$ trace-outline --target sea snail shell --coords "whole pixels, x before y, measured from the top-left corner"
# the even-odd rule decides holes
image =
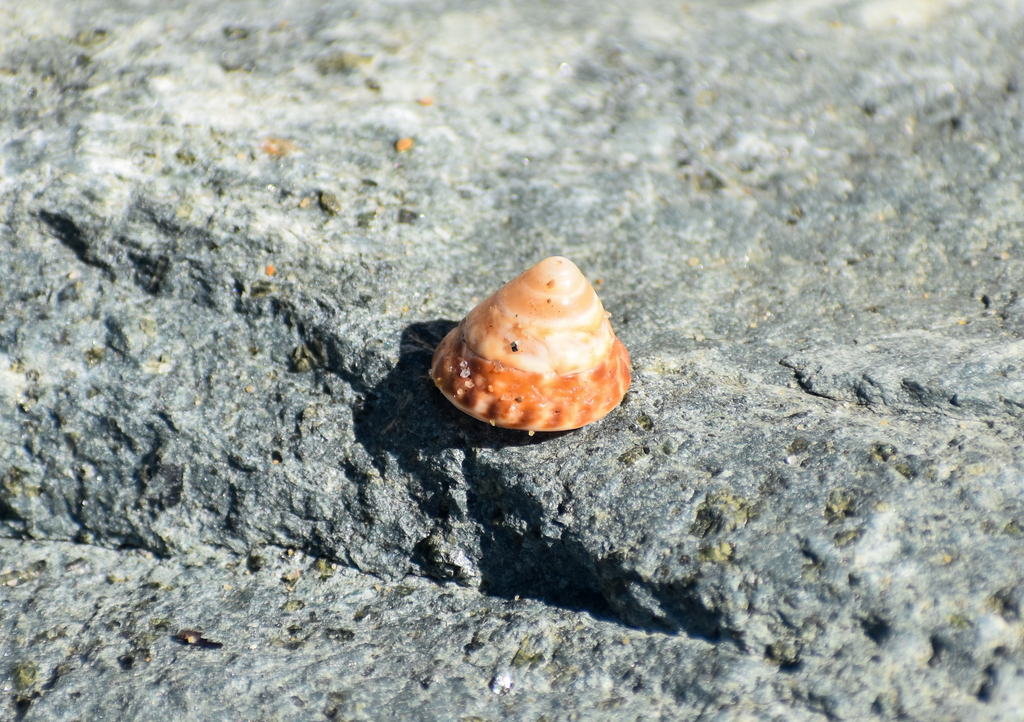
[[[473,309],[439,344],[433,356],[431,375],[437,387],[460,410],[492,425],[535,432],[574,429],[603,418],[620,402],[631,382],[629,353],[614,334],[605,311],[592,286],[574,264],[564,257],[555,256],[542,261],[518,276]]]

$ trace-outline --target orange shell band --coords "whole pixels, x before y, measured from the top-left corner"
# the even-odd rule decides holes
[[[590,370],[569,374],[527,372],[482,357],[470,349],[464,339],[463,323],[447,335],[438,346],[433,357],[431,374],[436,386],[459,409],[480,420],[505,428],[535,431],[558,431],[574,429],[603,418],[620,402],[630,384],[630,357],[624,345],[616,337],[608,355],[600,364]]]

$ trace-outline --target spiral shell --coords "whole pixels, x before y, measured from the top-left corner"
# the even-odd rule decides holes
[[[433,356],[431,375],[437,387],[460,410],[491,425],[531,431],[559,431],[577,428],[602,418],[619,403],[631,383],[629,353],[613,333],[607,314],[593,288],[573,262],[557,255],[541,262],[519,275],[473,309],[439,344]]]

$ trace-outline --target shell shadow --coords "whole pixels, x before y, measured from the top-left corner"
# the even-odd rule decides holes
[[[579,610],[623,622],[611,613],[590,555],[582,548],[540,538],[538,530],[545,511],[539,502],[503,484],[503,471],[480,461],[478,450],[544,444],[574,432],[537,432],[533,437],[524,432],[492,427],[457,410],[433,385],[429,372],[434,348],[457,323],[447,320],[412,323],[402,331],[398,363],[377,385],[364,391],[364,401],[354,415],[354,436],[382,468],[395,462],[415,483],[409,491],[423,513],[434,521],[436,534],[418,543],[413,558],[427,577],[478,586],[489,595],[510,599],[529,597],[560,607]],[[438,546],[440,540],[452,539],[452,557],[460,549],[475,550],[476,579],[469,577]],[[529,530],[524,534],[502,520],[511,517],[528,521]]]
[[[405,476],[409,494],[434,527],[428,536],[416,543],[411,557],[426,577],[478,587],[483,593],[510,600],[529,597],[550,605],[580,611],[641,630],[684,634],[709,640],[732,639],[742,648],[741,635],[730,628],[724,612],[706,605],[695,582],[649,586],[613,556],[604,559],[566,527],[558,539],[550,537],[551,515],[533,495],[509,480],[509,469],[496,463],[480,450],[545,444],[569,435],[574,431],[534,434],[492,427],[457,410],[433,385],[429,372],[434,348],[457,323],[449,319],[409,324],[401,334],[398,364],[374,387],[359,389],[364,400],[354,413],[354,434],[383,474],[394,474],[396,465]],[[645,587],[665,612],[656,617],[630,593],[631,587]]]
[[[458,322],[447,320],[412,323],[403,330],[400,342],[398,363],[383,380],[371,389],[356,416],[356,438],[367,447],[385,445],[393,450],[411,446],[421,450],[441,450],[445,448],[499,448],[537,445],[572,432],[539,432],[531,436],[526,432],[490,426],[458,410],[437,391],[430,377],[430,366],[434,350],[440,341]]]

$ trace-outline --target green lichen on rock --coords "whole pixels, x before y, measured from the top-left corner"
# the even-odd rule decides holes
[[[20,569],[16,569],[0,574],[0,587],[6,586],[11,587],[17,586],[38,577],[47,567],[45,560],[38,560]]]
[[[890,443],[884,442],[878,442],[872,448],[870,454],[873,460],[884,462],[895,456],[898,452],[895,446]]]
[[[970,618],[962,614],[953,614],[948,617],[949,625],[955,630],[960,631],[964,631],[972,629],[974,625]]]
[[[745,525],[750,520],[757,517],[756,508],[742,497],[725,490],[707,494],[701,504],[697,507],[695,519],[690,528],[690,533],[701,538],[718,533],[732,531]]]
[[[825,507],[824,512],[825,517],[830,523],[844,519],[855,514],[855,497],[847,488],[840,487],[830,491]]]
[[[724,563],[730,561],[733,557],[735,553],[735,545],[726,541],[718,542],[720,543],[703,546],[699,549],[699,557],[702,561],[706,561],[714,563]]]
[[[522,641],[511,663],[513,667],[535,667],[541,664],[545,658],[543,651],[534,644],[534,640],[528,635]]]
[[[311,370],[321,365],[325,362],[326,358],[322,344],[314,340],[307,343],[302,343],[295,347],[289,355],[292,365],[293,370],[298,373],[303,373]]]
[[[845,547],[854,543],[860,539],[863,533],[861,529],[857,528],[837,532],[833,537],[836,546],[841,547]]]
[[[325,636],[329,639],[340,643],[344,643],[350,641],[355,638],[355,633],[351,630],[338,627],[340,628],[326,628],[324,631]]]
[[[316,59],[313,64],[322,75],[342,73],[347,73],[361,66],[369,64],[372,60],[372,56],[349,51],[335,51]]]
[[[790,455],[797,455],[805,453],[810,448],[810,443],[808,439],[802,436],[798,436],[793,439],[788,448],[787,451]]]
[[[83,353],[83,357],[87,365],[94,366],[103,361],[105,354],[105,349],[100,347],[94,347],[88,349]]]
[[[316,559],[313,565],[313,569],[319,577],[320,581],[325,581],[329,579],[334,575],[337,565],[322,557]]]
[[[29,477],[25,471],[17,467],[11,467],[0,478],[0,501],[5,500],[12,500],[16,497],[22,496],[35,497],[39,495],[39,487],[26,481]]]
[[[624,452],[618,457],[618,461],[626,467],[632,466],[633,464],[649,455],[650,451],[649,447],[641,445],[636,445]]]
[[[801,656],[801,644],[799,640],[790,638],[784,638],[771,643],[766,646],[765,653],[766,660],[770,661],[782,667],[787,668],[796,666],[800,662]]]
[[[912,479],[917,476],[917,472],[910,464],[903,462],[898,462],[893,465],[893,469],[902,476],[907,479]]]
[[[15,665],[12,670],[12,679],[17,690],[23,692],[29,689],[36,683],[39,671],[37,664],[32,661],[24,661]]]
[[[270,281],[264,280],[255,280],[249,288],[249,295],[253,298],[259,298],[271,295],[276,292],[276,285]]]
[[[319,204],[322,210],[330,216],[335,216],[340,215],[343,209],[342,203],[337,194],[325,191],[319,194]]]

